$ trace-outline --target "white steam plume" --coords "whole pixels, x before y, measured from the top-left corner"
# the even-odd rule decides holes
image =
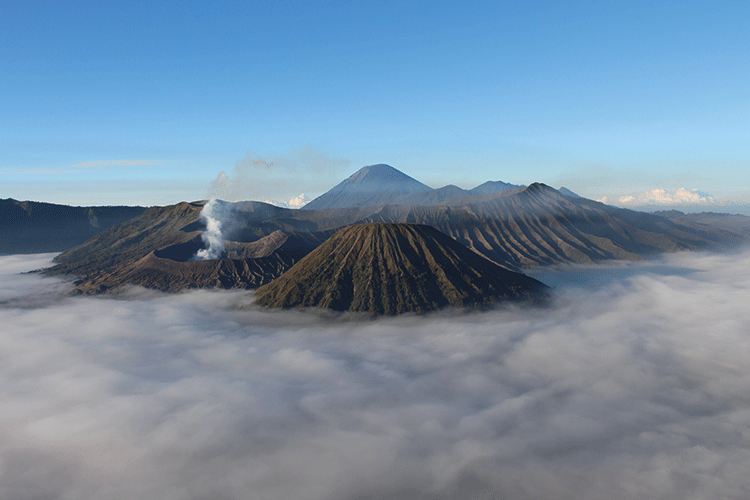
[[[222,234],[222,222],[218,219],[217,208],[217,200],[213,198],[201,209],[200,218],[206,222],[206,230],[200,235],[207,246],[196,253],[196,260],[219,259],[224,249],[224,240]]]

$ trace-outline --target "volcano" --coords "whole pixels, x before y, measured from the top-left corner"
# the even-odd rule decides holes
[[[293,210],[253,201],[233,203],[222,202],[222,236],[225,251],[209,264],[196,264],[191,260],[203,245],[202,234],[207,228],[200,215],[206,202],[181,203],[171,206],[150,208],[141,215],[106,230],[77,247],[68,250],[54,258],[55,266],[45,272],[54,275],[75,275],[78,279],[76,289],[82,293],[102,293],[130,283],[172,292],[193,287],[256,288],[275,279],[337,231],[351,225],[371,223],[407,223],[429,225],[509,271],[521,272],[525,269],[564,263],[591,263],[612,260],[638,260],[666,252],[703,249],[722,250],[746,243],[750,237],[750,217],[721,214],[644,213],[610,206],[538,183],[510,190],[500,181],[485,183],[478,194],[454,186],[432,189],[387,165],[365,167],[319,199],[334,204],[348,200],[357,206]],[[392,179],[384,191],[367,191],[378,187],[377,179]],[[392,196],[387,204],[388,192],[399,190],[416,192]]]
[[[364,167],[322,195],[316,198],[302,208],[309,210],[315,210],[331,208],[375,206],[390,203],[399,197],[416,193],[429,192],[433,189],[402,172],[388,165],[379,164]]]
[[[277,279],[257,289],[256,304],[281,308],[304,307],[319,307],[342,311],[352,311],[391,315],[411,312],[422,313],[450,306],[482,309],[501,301],[539,301],[545,297],[549,287],[530,277],[504,269],[430,226],[416,224],[371,223],[351,226],[339,231]]]

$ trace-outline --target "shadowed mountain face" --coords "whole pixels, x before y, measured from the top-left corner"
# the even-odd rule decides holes
[[[147,209],[143,207],[110,206],[79,207],[27,201],[22,202],[11,199],[0,200],[0,254],[56,252],[65,250],[81,244],[102,231],[140,215]]]
[[[273,307],[322,307],[340,311],[352,311],[391,315],[409,312],[425,312],[449,306],[464,307],[483,307],[498,301],[537,300],[545,295],[547,287],[532,278],[506,270],[478,255],[449,237],[431,227],[422,225],[373,223],[351,226],[338,232],[276,280],[258,289],[255,303]]]

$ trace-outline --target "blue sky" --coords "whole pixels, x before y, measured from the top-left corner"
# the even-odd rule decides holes
[[[750,203],[750,4],[746,2],[542,2],[191,2],[6,2],[0,8],[0,197],[74,204],[164,204],[206,198],[221,171],[241,184],[244,199],[284,200],[304,194],[311,200],[364,165],[385,162],[434,187],[452,183],[468,189],[487,180],[564,185],[585,196],[612,201],[661,189],[668,195],[682,189],[718,203]]]

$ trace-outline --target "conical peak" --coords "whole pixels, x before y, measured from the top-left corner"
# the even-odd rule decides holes
[[[353,179],[356,178],[362,178],[368,176],[374,175],[378,176],[385,175],[397,175],[408,176],[402,172],[389,165],[385,164],[377,164],[363,167],[349,177]]]
[[[376,164],[378,165],[365,166],[353,174],[344,182],[369,183],[381,183],[386,184],[401,183],[405,182],[410,184],[415,183],[424,186],[425,189],[431,189],[415,179],[395,168],[386,164]]]
[[[555,189],[543,183],[534,182],[520,192],[522,192],[530,195],[548,197],[550,196],[557,197],[561,196],[559,192]]]
[[[388,165],[379,164],[364,167],[326,193],[308,203],[304,208],[313,210],[318,209],[342,207],[373,206],[391,203],[400,196],[418,192],[431,191],[431,188],[402,172]]]
[[[482,308],[498,301],[536,299],[546,294],[546,287],[532,278],[505,270],[430,226],[415,224],[367,223],[342,229],[275,281],[259,289],[256,294],[256,302],[260,305],[279,307],[323,307],[341,311],[356,311],[380,314],[398,314],[408,312],[424,312],[449,306]]]

